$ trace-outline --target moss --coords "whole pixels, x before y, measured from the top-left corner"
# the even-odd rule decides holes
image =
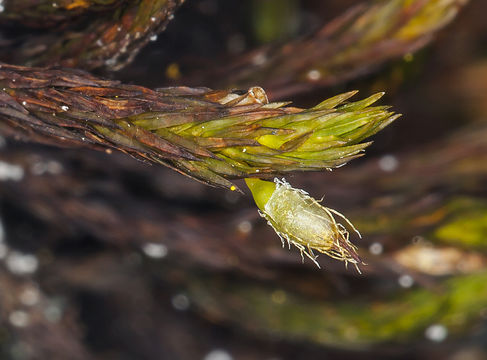
[[[412,288],[383,299],[370,301],[366,298],[356,298],[337,302],[312,300],[296,294],[286,293],[285,300],[277,302],[272,300],[272,295],[277,289],[251,284],[238,286],[230,281],[213,288],[207,279],[193,282],[190,292],[196,304],[204,313],[212,313],[221,319],[238,324],[253,332],[279,335],[291,339],[299,339],[327,345],[358,348],[383,342],[399,343],[423,336],[424,331],[430,324],[441,324],[448,328],[450,334],[458,334],[468,330],[480,316],[481,311],[487,306],[487,271],[466,276],[460,276],[444,280],[440,287],[434,289]]]
[[[435,238],[442,242],[453,245],[459,245],[465,248],[487,250],[487,204],[473,199],[458,199],[446,206],[450,213],[445,222],[435,230],[433,234]]]

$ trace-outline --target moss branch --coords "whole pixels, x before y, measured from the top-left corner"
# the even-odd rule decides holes
[[[57,65],[87,69],[103,68],[110,70],[119,70],[133,60],[135,56],[144,46],[167,26],[177,8],[185,0],[160,0],[122,1],[110,0],[106,1],[86,0],[39,1],[26,0],[18,1],[4,1],[5,11],[0,14],[0,21],[19,23],[34,27],[43,26],[51,29],[29,37],[26,41],[13,41],[11,46],[7,49],[4,57],[11,63],[34,66]]]
[[[235,190],[236,186],[228,180],[255,176],[264,178],[295,171],[316,171],[338,167],[359,156],[370,143],[362,141],[388,125],[398,117],[383,106],[370,106],[383,95],[379,93],[358,102],[346,102],[356,92],[349,92],[326,100],[311,109],[294,108],[287,103],[269,103],[264,91],[257,87],[244,92],[213,91],[206,88],[167,88],[154,90],[134,85],[125,85],[116,81],[104,80],[78,70],[29,68],[3,64],[0,69],[0,119],[7,124],[24,130],[37,139],[52,140],[65,146],[86,146],[98,148],[114,148],[150,162],[163,164],[205,183]]]
[[[381,0],[364,3],[350,9],[307,37],[283,44],[267,45],[235,58],[226,59],[221,65],[201,70],[197,73],[190,72],[183,80],[186,84],[211,84],[220,88],[231,87],[246,87],[258,83],[265,88],[273,99],[278,99],[326,86],[332,86],[371,72],[382,64],[414,52],[430,43],[436,33],[452,21],[463,6],[467,4],[468,0]]]

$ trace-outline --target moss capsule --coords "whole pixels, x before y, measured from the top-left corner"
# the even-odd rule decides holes
[[[342,218],[346,224],[360,236],[360,234],[346,217],[335,210],[323,206],[303,190],[294,188],[288,183],[284,179],[280,180],[276,178],[271,182],[250,178],[245,180],[252,192],[261,216],[265,218],[281,239],[283,246],[287,243],[290,249],[291,243],[300,250],[302,258],[307,255],[319,268],[313,249],[346,263],[353,263],[359,272],[358,264],[363,263],[357,253],[357,249],[349,240],[350,235],[345,226],[335,220],[335,216]]]

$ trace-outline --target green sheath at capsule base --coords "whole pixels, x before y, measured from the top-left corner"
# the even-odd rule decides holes
[[[358,264],[362,263],[357,253],[357,249],[349,240],[349,233],[343,225],[336,222],[333,214],[338,215],[355,231],[360,235],[350,222],[343,215],[332,209],[324,207],[302,190],[293,188],[284,179],[280,180],[276,178],[272,182],[249,178],[244,180],[251,191],[260,213],[274,229],[280,238],[284,247],[286,240],[290,248],[291,243],[300,250],[302,257],[307,256],[319,267],[313,250],[323,253],[333,258],[354,264],[359,271]]]

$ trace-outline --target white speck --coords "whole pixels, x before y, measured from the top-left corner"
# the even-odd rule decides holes
[[[16,327],[26,327],[29,323],[29,315],[25,311],[17,310],[12,312],[9,315],[9,320],[12,325]]]
[[[6,181],[10,180],[15,181],[21,181],[24,176],[24,170],[21,166],[15,165],[0,161],[0,181]]]
[[[57,322],[61,319],[62,315],[62,311],[61,307],[57,304],[49,304],[44,310],[44,317],[49,321],[53,323]]]
[[[319,80],[322,76],[321,72],[319,70],[313,69],[314,70],[310,70],[307,74],[307,78],[310,80],[315,81]]]
[[[52,5],[55,9],[56,8],[58,7],[58,4],[55,2],[53,2]]]
[[[7,257],[6,262],[7,267],[10,272],[14,274],[21,275],[30,274],[36,271],[38,267],[38,259],[34,255],[28,254],[24,254],[16,251],[12,251]]]
[[[414,279],[409,275],[404,274],[406,275],[402,275],[398,278],[398,282],[401,287],[406,288],[410,288],[414,283]]]
[[[149,40],[152,41],[156,41],[158,37],[158,36],[154,34],[155,35],[150,36]]]
[[[120,27],[119,25],[117,28],[117,32],[118,30],[120,32],[122,29],[121,25]]]
[[[398,167],[399,163],[396,157],[392,155],[386,155],[382,157],[378,160],[378,165],[381,170],[385,172],[391,172],[395,171]]]
[[[65,105],[61,106],[61,109],[64,111],[68,111],[69,109],[69,107]]]
[[[252,61],[253,65],[258,66],[262,65],[267,62],[267,57],[264,53],[260,52],[253,57]]]
[[[114,58],[109,58],[111,59],[107,59],[105,62],[106,65],[108,66],[112,66],[116,64],[116,59]]]
[[[242,232],[240,233],[248,234],[252,229],[252,224],[248,221],[243,221],[238,224],[238,231]]]
[[[60,162],[51,160],[52,161],[42,162],[44,161],[39,161],[35,163],[31,166],[31,172],[35,175],[42,175],[46,173],[52,175],[56,175],[60,174],[63,170],[63,166]]]
[[[155,17],[151,17],[150,20],[152,22],[154,22],[158,19]]]
[[[256,169],[255,172],[258,173],[261,171],[258,169]]]
[[[22,105],[25,106],[27,105],[27,102],[26,101],[22,101]]]
[[[12,82],[16,82],[16,79],[12,79]]]
[[[243,148],[242,152],[245,153],[247,150],[247,148]]]
[[[369,252],[374,255],[378,255],[382,254],[383,250],[383,246],[382,244],[378,242],[373,242],[369,247]]]
[[[152,258],[163,258],[167,256],[168,250],[166,246],[162,244],[156,243],[147,243],[142,246],[142,248],[143,252],[148,256]]]
[[[100,39],[99,39],[96,41],[96,45],[102,47],[104,45],[102,40]]]
[[[170,15],[169,15],[168,19],[170,20],[174,19],[174,15],[172,14]]]
[[[28,287],[22,291],[19,297],[21,303],[27,306],[32,306],[38,303],[40,298],[40,295],[37,289],[33,287]]]
[[[47,162],[47,173],[51,174],[52,175],[56,175],[60,174],[63,170],[63,166],[60,162],[52,160]]]
[[[205,355],[204,360],[233,360],[233,357],[226,351],[222,349],[214,349],[207,354]]]
[[[180,311],[184,311],[188,309],[190,305],[190,302],[187,296],[183,294],[178,294],[174,296],[173,296],[171,300],[171,304],[175,309]]]
[[[441,342],[445,340],[447,338],[448,334],[448,330],[444,325],[438,324],[433,324],[428,327],[425,331],[425,337],[430,340],[436,342]]]
[[[139,39],[141,35],[141,33],[140,32],[136,32],[135,35],[135,39]]]
[[[31,166],[31,172],[35,175],[40,175],[44,174],[47,170],[47,163],[40,161],[38,161]]]

